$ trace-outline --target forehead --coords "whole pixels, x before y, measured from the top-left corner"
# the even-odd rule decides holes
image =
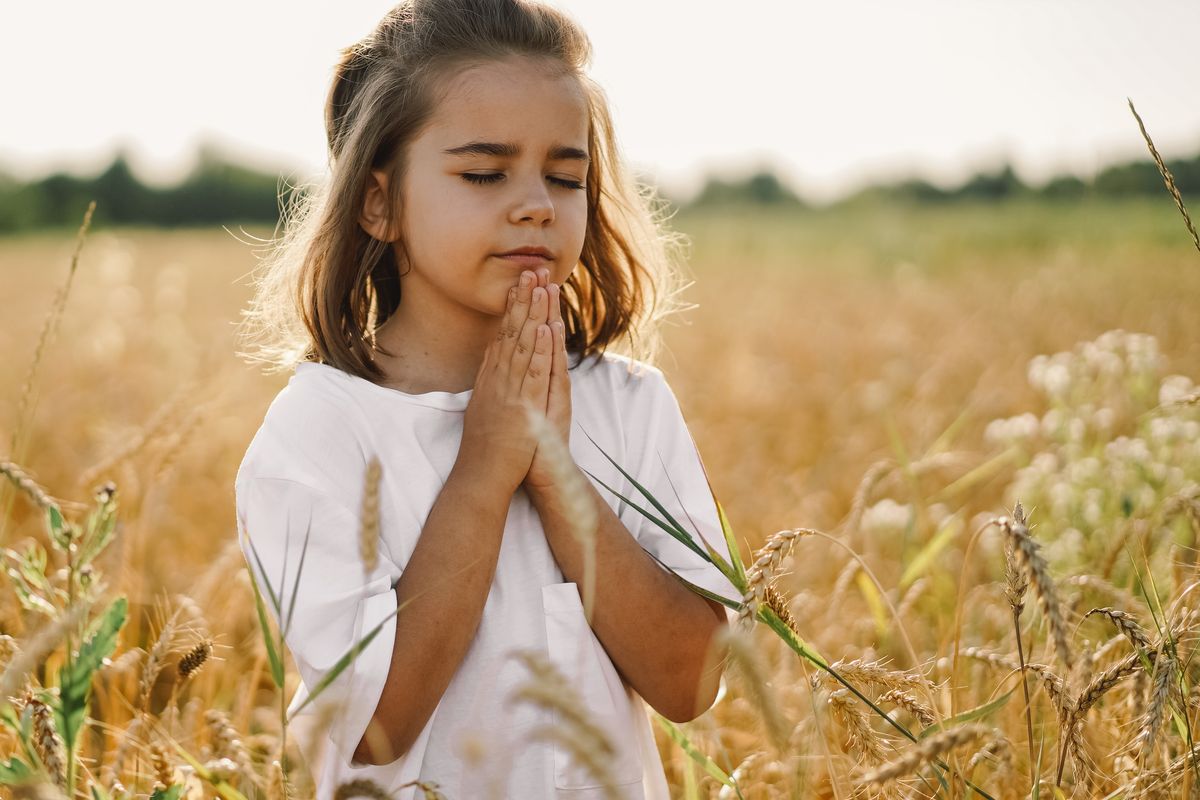
[[[531,143],[554,142],[576,146],[586,150],[589,118],[586,96],[577,79],[548,63],[524,57],[516,57],[501,61],[491,61],[459,70],[445,80],[426,134],[437,145],[456,145],[473,138]]]

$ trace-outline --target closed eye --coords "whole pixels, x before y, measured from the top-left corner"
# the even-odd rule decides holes
[[[478,184],[495,184],[505,176],[501,173],[480,174],[476,173],[462,173],[461,177],[471,183]],[[579,182],[548,176],[548,180],[565,188],[577,190],[581,190],[585,188],[583,184]]]

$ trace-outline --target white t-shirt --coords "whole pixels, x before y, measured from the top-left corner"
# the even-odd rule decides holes
[[[279,621],[262,580],[269,579],[287,619],[285,640],[302,680],[288,710],[295,709],[347,650],[396,610],[395,584],[413,552],[428,515],[456,459],[462,436],[463,414],[473,391],[408,394],[325,365],[305,362],[273,400],[239,467],[235,488],[240,539],[272,617]],[[419,797],[412,780],[435,781],[449,800],[476,798],[601,798],[604,789],[563,747],[528,734],[540,726],[557,723],[556,714],[526,703],[505,703],[509,692],[531,678],[526,667],[506,654],[512,648],[532,648],[549,657],[581,695],[590,718],[607,732],[619,752],[609,763],[622,797],[632,800],[668,800],[667,786],[644,701],[622,679],[585,618],[578,585],[563,580],[536,511],[523,489],[516,492],[509,508],[494,577],[474,639],[433,714],[407,754],[386,765],[351,765],[351,757],[378,703],[396,643],[393,617],[354,661],[293,723],[322,799],[346,781],[368,777],[402,800]],[[569,448],[576,463],[646,510],[653,509],[598,449],[597,444],[659,500],[677,521],[730,560],[701,461],[674,395],[657,367],[607,353],[571,368],[572,420]],[[739,595],[721,572],[598,483],[596,487],[641,546],[688,581],[732,600]],[[365,574],[358,541],[365,470],[372,455],[381,459],[379,565]],[[292,592],[306,539],[307,549],[297,590]],[[598,581],[621,580],[620,576],[598,574]]]

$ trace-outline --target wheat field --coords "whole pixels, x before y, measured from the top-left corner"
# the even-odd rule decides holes
[[[732,530],[767,623],[734,630],[724,693],[712,710],[690,724],[654,725],[674,796],[767,798],[1187,796],[1200,781],[1189,757],[1200,701],[1191,655],[1198,631],[1196,538],[1200,527],[1200,316],[1200,260],[1168,200],[1052,206],[1029,203],[931,208],[865,207],[785,215],[765,209],[679,215],[672,224],[692,239],[690,309],[666,327],[662,367],[678,396]],[[280,700],[233,523],[233,473],[268,404],[288,376],[265,376],[235,357],[234,323],[247,300],[257,231],[89,230],[55,334],[29,369],[77,243],[68,232],[0,240],[4,303],[0,334],[0,434],[8,478],[0,492],[7,578],[0,605],[5,671],[0,783],[16,783],[31,769],[85,797],[307,797],[308,784],[293,741],[280,751]],[[116,527],[82,577],[68,564],[43,507],[52,505],[80,526],[111,511]],[[87,660],[95,660],[86,717],[44,722],[84,695],[55,681]],[[75,588],[94,594],[90,630],[62,616]],[[796,647],[830,661],[844,684]],[[343,796],[375,797],[370,787],[348,787]],[[71,727],[73,758],[64,751],[63,725]],[[290,697],[297,678],[288,668],[282,693]],[[58,632],[39,654],[35,636]]]

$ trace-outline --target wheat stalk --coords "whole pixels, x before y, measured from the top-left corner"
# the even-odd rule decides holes
[[[50,707],[38,697],[31,694],[26,697],[26,706],[32,711],[33,739],[34,749],[54,784],[62,789],[66,788],[66,758],[62,740],[58,733]]]
[[[879,704],[889,703],[906,710],[915,717],[922,726],[927,727],[933,724],[936,719],[932,709],[918,700],[914,695],[901,689],[892,689],[879,697]]]
[[[21,459],[20,447],[22,434],[26,432],[27,415],[34,413],[30,407],[39,367],[45,350],[52,341],[57,332],[58,326],[77,268],[85,236],[90,226],[96,203],[92,200],[86,209],[82,224],[77,234],[76,245],[70,263],[66,280],[57,292],[52,304],[51,309],[45,320],[36,346],[32,363],[26,375],[21,391],[16,417],[17,421],[10,442],[10,451],[14,458]]]
[[[0,703],[17,694],[29,676],[58,645],[69,632],[85,618],[89,607],[84,601],[78,601],[28,641],[17,646],[16,654],[8,662],[0,679]]]
[[[607,765],[616,755],[616,746],[604,731],[593,722],[577,691],[572,687],[559,669],[541,652],[522,649],[515,649],[509,652],[530,671],[531,677],[528,681],[517,686],[506,698],[506,705],[525,702],[553,711],[567,723],[565,732],[556,727],[536,729],[536,736],[559,737],[569,746],[579,762],[606,788],[606,793],[613,798],[617,798],[614,779]]]
[[[164,622],[154,645],[150,650],[142,674],[139,686],[139,696],[142,709],[148,712],[151,694],[165,660],[173,648],[180,609],[176,608]]]
[[[865,712],[854,696],[846,689],[839,689],[830,693],[827,699],[829,708],[842,725],[846,732],[848,749],[861,755],[864,760],[874,765],[883,761],[885,756],[882,744],[882,738],[871,726]]]
[[[155,772],[156,782],[155,790],[165,790],[174,784],[174,768],[168,759],[166,749],[156,741],[150,744],[151,761]]]
[[[1150,649],[1152,645],[1148,637],[1132,615],[1120,610],[1107,607],[1090,609],[1083,617],[1087,618],[1094,614],[1102,615],[1111,620],[1120,633],[1128,639],[1135,649],[1140,651]]]
[[[249,753],[225,713],[216,709],[207,709],[203,715],[212,739],[212,754],[217,761],[227,761],[234,765],[234,772],[243,776],[245,780],[256,786],[258,781]]]
[[[817,531],[805,527],[778,531],[772,535],[755,555],[755,559],[751,567],[746,570],[747,588],[743,597],[743,604],[739,611],[737,625],[744,628],[752,627],[756,621],[760,606],[764,603],[768,585],[780,563],[790,550],[796,539],[810,535],[822,535]]]
[[[1071,658],[1066,624],[1062,616],[1054,584],[1049,574],[1048,566],[1038,551],[1039,547],[1030,535],[1020,504],[1016,503],[1013,518],[1001,517],[993,521],[1006,534],[1015,554],[1017,563],[1031,584],[1049,625],[1057,654],[1064,666],[1071,668]]]
[[[1171,195],[1184,219],[1187,228],[1198,251],[1200,251],[1200,237],[1188,214],[1181,195],[1170,172],[1155,147],[1147,131],[1141,118],[1133,104],[1131,99],[1127,98],[1130,109],[1136,120],[1142,135]]]
[[[781,712],[781,706],[770,687],[760,654],[753,646],[751,635],[743,629],[723,625],[716,633],[716,640],[723,645],[727,645],[733,663],[737,664],[741,673],[750,689],[750,693],[763,716],[769,734],[773,743],[780,752],[786,751],[786,744],[790,731],[790,727]]]
[[[16,464],[8,461],[0,461],[0,473],[7,477],[14,486],[33,501],[40,509],[45,510],[59,507],[59,503],[24,470]]]
[[[378,563],[378,547],[380,536],[380,504],[379,489],[381,477],[381,463],[377,457],[373,456],[368,463],[366,471],[359,542],[360,548],[360,555],[364,570],[368,574],[374,571]]]
[[[553,485],[564,510],[564,517],[570,521],[569,532],[582,549],[584,564],[581,598],[587,620],[592,622],[594,611],[596,575],[595,538],[599,517],[594,502],[593,491],[577,466],[566,442],[541,412],[526,403],[525,409],[527,422],[537,441],[537,453],[543,457],[553,475]]]
[[[916,745],[907,749],[900,757],[876,769],[862,774],[858,779],[859,784],[880,784],[913,774],[945,753],[970,744],[992,733],[990,728],[984,725],[973,723],[966,723],[929,736]]]
[[[206,662],[212,654],[213,644],[211,640],[204,640],[194,646],[179,660],[177,668],[180,679],[186,680],[197,672]]]
[[[1140,743],[1139,763],[1144,767],[1148,765],[1153,755],[1158,733],[1165,715],[1165,711],[1173,696],[1176,662],[1172,654],[1164,652],[1160,649],[1159,657],[1155,664],[1154,680],[1144,722],[1137,738]]]

